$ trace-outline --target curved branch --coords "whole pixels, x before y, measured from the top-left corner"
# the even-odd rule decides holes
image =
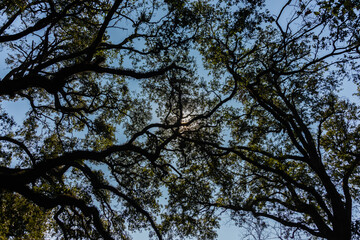
[[[96,36],[96,37],[90,46],[89,45],[88,52],[89,50],[88,59],[90,59],[91,60],[96,48],[100,43],[101,42],[107,28],[113,16],[116,12],[123,0],[116,0],[106,16]]]
[[[306,231],[315,236],[322,237],[327,237],[322,234],[322,233],[310,228],[307,226],[299,222],[292,222],[284,219],[267,213],[259,212],[256,211],[250,207],[245,207],[232,205],[228,204],[211,203],[207,203],[199,202],[202,204],[215,207],[227,209],[235,211],[241,211],[250,212],[255,216],[259,216],[271,219],[282,224],[282,225],[290,227],[299,228]]]
[[[87,175],[87,176],[91,182],[94,189],[102,189],[107,190],[122,198],[126,201],[132,206],[139,212],[145,216],[147,218],[159,239],[159,240],[163,239],[160,231],[155,222],[152,218],[150,214],[138,204],[135,200],[121,192],[113,186],[107,185],[101,182],[88,166],[79,164],[74,164],[73,166],[79,169]]]
[[[76,1],[74,1],[63,9],[61,13],[52,13],[36,22],[33,26],[29,27],[22,31],[11,35],[6,35],[0,36],[0,43],[3,42],[14,41],[19,39],[32,33],[42,29],[48,25],[53,24],[59,21],[64,17],[66,16],[67,11],[77,4],[79,3]]]
[[[99,73],[112,74],[120,76],[126,76],[138,79],[150,78],[162,75],[167,72],[173,70],[178,70],[187,71],[185,68],[178,66],[174,63],[162,68],[156,70],[145,72],[138,72],[133,70],[123,69],[117,69],[104,67],[100,66],[95,63],[81,63],[69,67],[61,68],[58,72],[54,73],[52,78],[45,76],[37,74],[30,74],[24,77],[18,78],[11,80],[7,79],[3,79],[0,83],[0,95],[14,95],[19,91],[34,87],[39,87],[44,89],[50,93],[55,93],[59,91],[64,85],[69,77],[73,75],[81,73],[90,71],[95,73]]]
[[[277,175],[287,182],[288,182],[312,195],[316,200],[319,205],[324,211],[332,221],[334,217],[323,199],[323,196],[318,193],[313,187],[301,183],[297,181],[292,177],[284,171],[270,167],[270,165],[262,164],[258,161],[251,159],[242,152],[241,150],[254,151],[247,147],[238,147],[240,148],[234,147],[235,148],[221,146],[217,144],[212,142],[208,142],[201,140],[196,140],[188,138],[181,136],[184,140],[196,143],[202,145],[206,145],[211,146],[224,151],[231,152],[237,155],[242,159],[247,162],[255,166],[260,169]],[[263,155],[269,157],[273,154],[268,153]],[[254,152],[263,153],[255,150]],[[283,161],[285,159],[279,158]],[[272,156],[276,159],[276,156]]]
[[[24,143],[12,138],[5,136],[0,136],[0,140],[8,141],[9,142],[13,143],[17,145],[26,152],[26,153],[29,157],[33,164],[35,164],[36,159],[35,158],[28,148],[26,146]]]
[[[100,214],[96,207],[90,207],[82,200],[69,195],[58,195],[54,197],[50,197],[45,195],[38,192],[33,191],[25,186],[23,186],[16,189],[16,191],[39,206],[43,207],[47,209],[51,209],[58,206],[73,206],[79,208],[85,216],[91,216],[96,229],[101,235],[105,240],[114,240],[105,228],[101,220]]]

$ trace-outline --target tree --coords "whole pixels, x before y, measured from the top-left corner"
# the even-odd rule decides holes
[[[37,206],[29,202],[18,194],[11,194],[4,191],[1,195],[0,212],[1,210],[0,225],[0,239],[44,239],[45,235],[51,228],[51,220],[46,212],[45,212]]]
[[[190,181],[173,185],[174,200],[181,198],[190,205],[200,205],[207,209],[220,208],[231,212],[235,221],[246,221],[246,212],[258,218],[272,220],[286,227],[290,234],[300,230],[304,235],[329,239],[357,239],[359,235],[358,201],[360,152],[359,129],[359,104],[340,97],[339,89],[346,79],[353,81],[358,85],[359,61],[359,4],[351,1],[293,1],[289,0],[282,8],[277,16],[244,8],[214,18],[204,31],[199,47],[208,67],[216,77],[226,79],[225,84],[217,86],[216,96],[220,96],[236,88],[236,94],[232,95],[230,104],[226,104],[219,112],[208,119],[208,126],[212,123],[213,127],[206,130],[200,129],[181,135],[182,139],[189,142],[188,165],[183,173]],[[221,140],[221,132],[226,133],[227,129],[231,129],[228,141]],[[209,193],[198,197],[204,185]],[[184,194],[185,189],[194,189],[188,194]]]
[[[185,69],[192,64],[186,56],[190,42],[194,37],[193,30],[197,24],[196,6],[185,1],[133,1],[129,0],[101,1],[78,1],[36,0],[32,1],[1,1],[1,13],[0,42],[3,51],[9,54],[6,60],[9,70],[2,74],[0,83],[1,109],[1,148],[0,187],[14,197],[21,196],[31,202],[27,207],[31,208],[33,203],[52,216],[57,225],[54,235],[62,235],[66,239],[88,238],[93,239],[128,239],[132,231],[151,228],[154,235],[161,240],[165,234],[159,218],[161,207],[158,201],[161,195],[162,180],[171,169],[169,162],[161,156],[164,148],[175,136],[175,129],[179,129],[180,121],[152,123],[152,98],[162,97],[170,109],[158,116],[165,116],[179,107],[173,105],[172,95],[164,95],[176,88],[176,82],[182,81],[191,90],[192,81],[184,82],[192,74]],[[11,101],[30,106],[23,123],[14,122],[10,109],[3,106]],[[160,96],[144,95],[147,86],[158,87],[158,82],[165,92]],[[168,136],[163,137],[153,131],[167,132]]]
[[[173,1],[169,0],[137,1],[128,0],[74,1],[35,0],[31,1],[2,1],[1,8],[0,44],[9,55],[6,62],[10,69],[2,75],[0,83],[1,113],[1,147],[0,188],[13,197],[25,198],[27,209],[38,209],[56,221],[52,234],[69,239],[129,239],[133,231],[149,229],[152,236],[159,239],[193,237],[200,239],[212,239],[216,237],[214,230],[219,224],[219,209],[231,211],[237,223],[246,220],[246,213],[276,221],[292,231],[302,230],[304,234],[331,239],[348,239],[358,234],[355,207],[359,204],[356,199],[359,183],[359,141],[358,106],[339,97],[338,91],[345,78],[354,78],[358,68],[359,46],[358,30],[359,8],[355,1],[287,1],[277,17],[264,10],[263,1]],[[10,101],[29,105],[23,124],[13,121],[10,110],[3,106]],[[209,77],[199,73],[202,66],[210,72]],[[200,53],[204,62],[199,64]]]

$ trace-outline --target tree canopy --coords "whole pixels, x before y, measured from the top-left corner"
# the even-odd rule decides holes
[[[360,55],[359,18],[360,5],[354,0],[288,0],[277,12],[270,8],[270,1],[250,0],[180,0],[108,0],[98,1],[18,0],[0,2],[0,45],[3,53],[8,54],[0,73],[0,175],[1,201],[0,236],[41,238],[46,235],[66,239],[131,239],[132,232],[148,230],[153,239],[215,239],[222,212],[230,212],[233,221],[241,226],[254,217],[263,224],[260,228],[276,223],[282,227],[278,237],[317,237],[327,239],[356,239],[359,235],[360,139],[359,104],[344,97],[340,91],[347,80],[359,88],[359,59]],[[22,123],[14,120],[14,110],[8,107],[11,102],[27,107]]]

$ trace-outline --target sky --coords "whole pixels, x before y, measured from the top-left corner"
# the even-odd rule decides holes
[[[220,229],[217,231],[219,240],[239,239],[243,239],[244,234],[246,234],[245,230],[235,226],[233,222],[231,221],[229,216],[224,215],[221,225]],[[17,122],[21,122],[25,119],[25,114],[29,107],[28,103],[25,101],[20,101],[16,102],[2,102],[1,107],[11,112],[14,118]],[[358,98],[351,95],[357,90],[353,87],[356,85],[348,82],[344,84],[343,89],[344,89],[341,93],[344,97],[348,97],[353,101],[358,101]],[[279,12],[281,8],[287,1],[283,0],[267,0],[266,2],[269,9],[274,14]],[[0,60],[0,78],[4,76],[5,70],[8,66],[4,62],[6,54],[5,50],[0,49],[0,53],[2,57]],[[133,234],[134,239],[139,240],[144,240],[148,239],[148,232],[144,232],[140,233]]]
[[[254,239],[250,237],[246,238],[245,237],[248,233],[246,229],[240,228],[237,225],[236,227],[234,221],[232,221],[229,215],[230,214],[225,213],[222,215],[222,219],[220,223],[220,227],[217,231],[218,236],[217,239],[220,240],[250,240]],[[282,7],[287,1],[283,0],[267,0],[266,2],[266,6],[270,6],[267,8],[271,11],[270,12],[276,15],[279,13]],[[146,232],[139,232],[141,233],[136,233],[131,236],[133,236],[135,240],[148,240],[148,233]],[[270,237],[266,239],[269,240],[274,240],[278,238],[274,237]],[[206,76],[205,72],[204,71],[204,76]]]
[[[248,233],[246,229],[235,226],[235,224],[230,218],[228,214],[224,214],[221,223],[221,227],[217,230],[218,236],[217,240],[251,240],[255,238],[250,237],[244,238]],[[353,95],[356,91],[356,85],[351,82],[345,82],[342,87],[343,89],[339,94],[343,96],[354,102],[358,102],[359,98]],[[266,7],[272,14],[276,15],[280,12],[282,7],[289,0],[265,0]],[[133,235],[136,240],[148,240],[148,233],[143,232],[141,233],[137,233]],[[273,240],[278,239],[276,236],[272,235],[265,239],[269,240]],[[282,19],[286,22],[286,15],[284,15]]]

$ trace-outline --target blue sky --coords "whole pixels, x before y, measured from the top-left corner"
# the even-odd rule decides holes
[[[234,226],[234,224],[226,214],[225,214],[223,219],[221,223],[221,227],[218,231],[218,240],[238,239],[242,239],[242,237],[246,232],[242,229],[238,227]],[[2,102],[1,106],[12,114],[14,118],[17,122],[22,122],[25,116],[25,114],[29,107],[28,103],[25,101],[21,101],[17,102]],[[342,95],[349,98],[353,101],[358,101],[359,99],[351,95],[356,91],[355,85],[347,82],[343,87]],[[288,1],[280,0],[267,0],[267,5],[272,13],[278,13],[282,6]],[[3,49],[1,52],[1,56],[4,56],[0,60],[0,77],[3,77],[5,70],[9,66],[6,66],[4,61],[7,53]],[[142,233],[134,234],[134,239],[141,240],[148,239],[148,234],[145,232]]]

